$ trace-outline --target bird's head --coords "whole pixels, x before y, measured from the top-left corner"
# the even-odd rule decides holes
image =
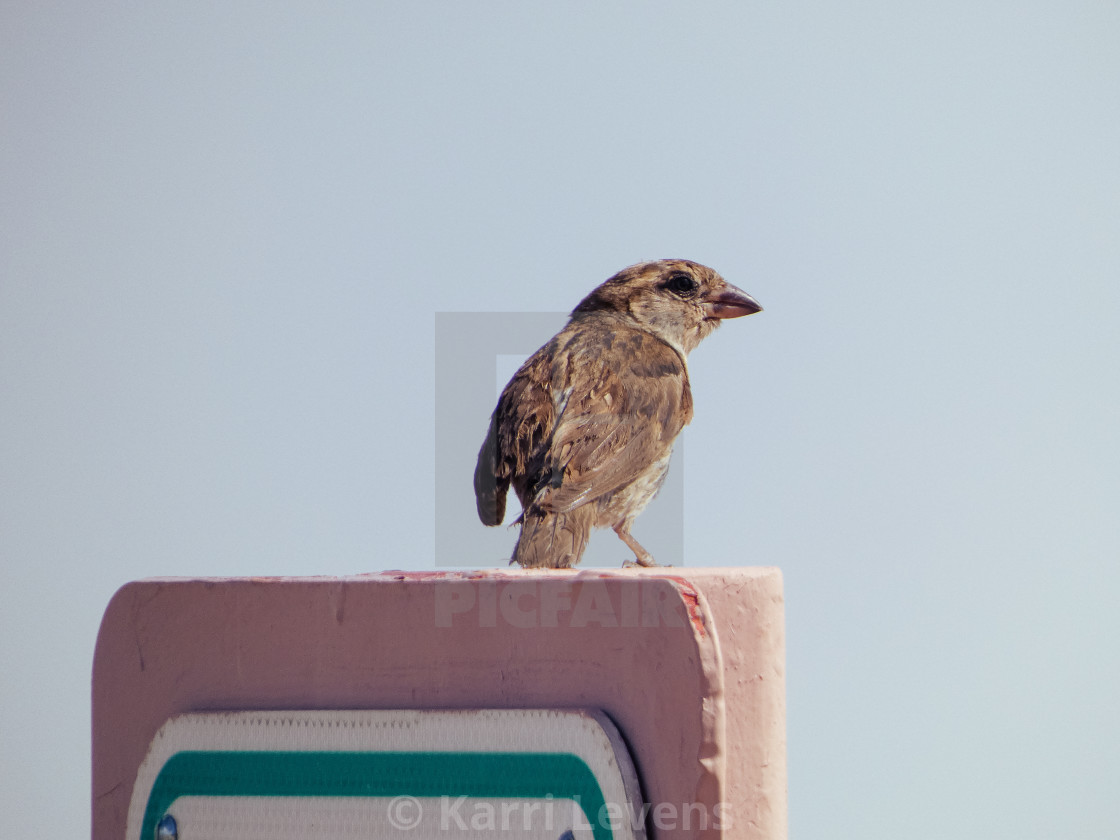
[[[585,313],[602,312],[616,313],[661,338],[687,355],[725,319],[739,317],[759,312],[762,308],[754,298],[727,282],[714,270],[689,260],[663,260],[634,265],[620,271],[592,291],[573,311],[573,319]]]

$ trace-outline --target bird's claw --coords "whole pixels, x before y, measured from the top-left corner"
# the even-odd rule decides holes
[[[623,568],[644,568],[667,567],[671,567],[671,564],[660,564],[651,557],[637,559],[624,561]]]

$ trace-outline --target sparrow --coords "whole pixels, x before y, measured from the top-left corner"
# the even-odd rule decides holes
[[[484,525],[495,526],[504,521],[507,493],[511,484],[522,506],[519,535],[511,561],[526,567],[568,568],[579,563],[592,528],[611,527],[636,556],[625,565],[658,565],[630,533],[635,519],[658,492],[666,476],[674,440],[694,416],[687,364],[688,354],[724,320],[762,311],[758,302],[710,268],[688,260],[662,260],[629,266],[605,281],[578,303],[564,329],[529,357],[502,391],[478,456],[474,484],[478,516]]]

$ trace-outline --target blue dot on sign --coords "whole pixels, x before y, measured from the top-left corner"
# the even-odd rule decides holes
[[[560,836],[559,840],[574,840],[574,834],[572,830],[568,829]]]
[[[156,836],[157,840],[177,840],[178,836],[177,827],[177,823],[172,815],[168,814],[163,816],[157,825],[156,832]]]

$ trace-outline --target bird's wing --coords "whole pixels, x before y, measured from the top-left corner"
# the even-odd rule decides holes
[[[544,447],[553,432],[555,408],[551,390],[551,341],[531,356],[506,386],[493,413],[487,435],[480,450],[474,476],[477,512],[485,525],[498,525],[504,520],[507,492],[512,481],[520,497],[533,475],[538,472],[545,453]]]
[[[595,341],[587,353],[573,352],[568,357],[567,384],[534,502],[545,510],[564,513],[626,486],[667,453],[681,428],[691,420],[692,406],[686,369],[680,354],[656,338],[640,331],[629,331],[625,334],[614,333],[609,341]]]
[[[476,497],[476,507],[479,518],[484,525],[493,526],[500,524],[504,519],[507,495],[510,481],[508,475],[500,476],[498,467],[500,462],[497,412],[492,415],[490,425],[479,453],[473,480]]]

